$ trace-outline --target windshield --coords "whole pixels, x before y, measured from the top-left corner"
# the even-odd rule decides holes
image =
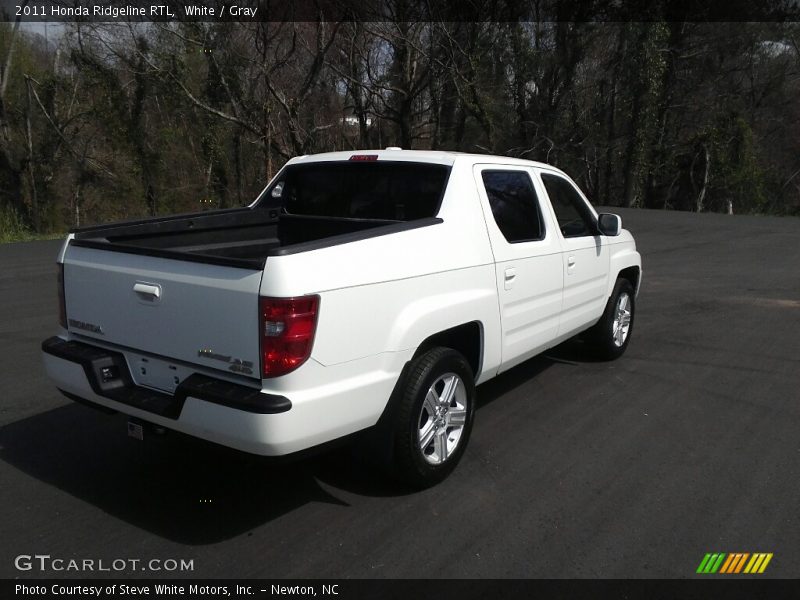
[[[342,161],[289,166],[263,196],[259,205],[280,206],[290,214],[403,221],[408,221],[436,216],[440,205],[450,171],[449,167],[435,164],[404,162],[346,162]]]

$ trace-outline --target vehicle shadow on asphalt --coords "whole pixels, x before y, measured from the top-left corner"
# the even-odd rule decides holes
[[[373,497],[397,497],[414,492],[354,457],[349,447],[294,461],[270,461],[174,433],[162,436],[147,432],[143,442],[126,436],[126,418],[120,414],[111,416],[77,404],[70,404],[0,427],[0,459],[27,475],[96,507],[114,517],[178,543],[193,545],[211,544],[236,537],[313,501],[347,506],[319,483],[353,493]],[[523,363],[479,388],[478,410],[528,381],[558,361],[581,362],[580,347],[566,346]]]
[[[120,415],[110,416],[77,404],[69,404],[0,428],[0,459],[26,474],[95,506],[112,516],[176,542],[194,545],[211,544],[237,536],[310,502],[343,503],[323,490],[314,478],[314,460],[265,467],[263,460],[177,434],[149,436],[143,441],[127,438],[126,419]]]
[[[416,493],[416,491],[386,476],[372,461],[364,460],[359,451],[354,452],[341,451],[319,456],[318,463],[321,467],[316,472],[317,478],[330,486],[360,495],[374,497],[398,496]],[[572,365],[600,362],[581,339],[571,339],[541,355],[531,358],[483,384],[477,388],[477,414],[479,424],[481,409],[519,388],[524,386],[555,364],[564,363]]]

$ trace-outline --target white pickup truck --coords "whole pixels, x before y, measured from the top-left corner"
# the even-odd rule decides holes
[[[291,454],[360,432],[382,441],[396,473],[417,487],[436,483],[450,473],[465,451],[475,415],[476,385],[581,332],[599,355],[610,360],[622,354],[631,340],[636,296],[641,282],[641,260],[632,237],[615,214],[597,214],[573,181],[558,169],[545,164],[503,157],[393,149],[379,151],[337,152],[290,159],[250,207],[84,228],[71,231],[58,257],[61,332],[41,344],[47,373],[67,397],[128,415],[135,422],[175,430],[250,453],[271,456]]]

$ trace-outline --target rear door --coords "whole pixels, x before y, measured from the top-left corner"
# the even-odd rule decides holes
[[[65,256],[65,291],[68,328],[71,333],[165,359],[198,365],[236,375],[260,378],[258,297],[262,271],[118,252],[70,245]],[[169,365],[156,359],[140,365],[130,365],[135,379],[141,384],[170,389]]]
[[[559,227],[558,234],[562,239],[564,283],[563,303],[558,336],[567,336],[595,323],[603,313],[607,299],[610,256],[606,237],[599,234],[596,227],[596,215],[586,199],[570,180],[552,171],[539,170],[538,173],[548,196]]]
[[[561,309],[563,277],[561,249],[557,235],[535,189],[531,170],[525,167],[498,165],[476,165],[475,175],[496,265],[496,280],[499,299],[502,333],[502,372],[547,348],[557,334]]]

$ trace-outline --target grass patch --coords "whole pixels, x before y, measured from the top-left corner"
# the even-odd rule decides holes
[[[17,212],[12,208],[7,208],[0,211],[0,243],[4,243],[28,241],[56,239],[64,237],[65,233],[49,233],[47,234],[37,233],[28,228]]]

